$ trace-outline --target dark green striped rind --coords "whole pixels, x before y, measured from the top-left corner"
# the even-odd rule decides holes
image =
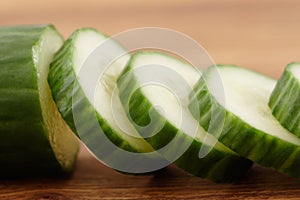
[[[221,134],[218,138],[218,140],[240,155],[253,161],[263,166],[272,168],[280,172],[296,177],[300,177],[300,147],[270,135],[249,125],[240,118],[229,111],[222,106],[209,91],[205,82],[205,78],[201,78],[195,86],[194,88],[194,92],[190,97],[191,101],[191,105],[198,104],[199,113],[195,118],[199,119],[199,123],[207,130],[209,126],[220,126],[217,120],[212,120],[211,116],[214,109],[216,113],[225,113],[225,120]],[[203,77],[205,77],[209,74],[210,70],[209,70],[204,73]],[[191,111],[195,116],[194,107],[190,106]],[[211,134],[215,134],[212,130]],[[216,114],[214,117],[218,117]]]
[[[76,30],[69,39],[65,43],[58,53],[56,54],[54,59],[50,66],[50,70],[48,78],[48,81],[52,91],[52,94],[61,114],[71,129],[81,138],[85,138],[86,145],[96,143],[100,146],[102,141],[96,141],[95,139],[100,127],[109,140],[122,149],[132,152],[142,152],[137,147],[132,145],[121,137],[107,122],[104,118],[97,113],[87,98],[77,79],[73,68],[74,64],[74,54],[75,48],[81,48],[76,46],[76,39],[86,31],[91,31],[100,34],[96,30],[88,28]],[[74,120],[74,113],[75,111],[78,119]],[[78,135],[78,127],[80,130],[80,135]],[[95,123],[95,118],[97,119],[97,123]],[[102,106],[108,106],[107,104]]]
[[[61,175],[65,174],[65,170],[61,168],[61,167],[55,156],[46,134],[44,124],[43,122],[19,121],[0,121],[0,138],[1,136],[0,145],[0,178],[10,178],[27,176],[28,177],[32,176],[49,175]]]
[[[205,157],[200,159],[199,156],[200,149],[203,144],[198,139],[194,139],[179,130],[169,122],[160,114],[154,109],[152,104],[143,93],[135,77],[130,62],[129,64],[120,77],[118,81],[119,94],[122,103],[124,107],[128,107],[129,115],[133,122],[140,126],[145,126],[150,123],[156,123],[165,122],[161,130],[153,136],[144,139],[151,144],[154,149],[158,150],[170,143],[172,141],[174,147],[163,152],[164,156],[169,157],[169,158],[176,154],[176,148],[185,144],[190,144],[189,148],[174,163],[179,167],[194,175],[204,178],[206,178],[216,182],[231,182],[240,178],[248,172],[252,165],[251,161],[239,156],[227,148],[223,151],[219,149],[213,148]],[[145,132],[140,132],[141,136],[153,131],[150,129],[144,129]],[[133,55],[131,62],[136,58]],[[134,90],[134,91],[130,97],[130,92]],[[149,113],[151,112],[151,120]]]
[[[0,32],[0,124],[0,178],[39,175],[47,175],[62,174],[72,169],[63,169],[59,163],[51,146],[48,133],[42,114],[41,105],[39,97],[38,82],[38,70],[35,65],[34,60],[38,53],[39,42],[44,32],[50,29],[56,30],[50,25],[37,25],[31,26],[0,27]]]
[[[33,59],[32,47],[37,45],[41,35],[47,26],[17,26],[15,27],[0,27],[0,50],[1,54],[0,59],[0,106],[1,104],[0,120],[8,122],[10,121],[22,119],[31,122],[39,122],[42,118],[39,100],[38,84],[37,79],[37,71]]]
[[[269,105],[272,110],[273,115],[275,116],[282,125],[292,133],[299,137],[300,137],[300,83],[298,79],[291,71],[291,67],[296,67],[300,68],[300,63],[290,63],[286,68],[283,73],[281,77],[278,81],[272,93],[269,101]]]
[[[194,140],[193,141],[190,146],[181,157],[174,162],[177,166],[194,175],[211,180],[215,182],[233,182],[238,180],[242,177],[246,175],[246,174],[252,166],[252,162],[249,160],[236,155],[231,154],[227,152],[221,151],[213,148],[204,158],[199,159],[198,155],[199,155],[201,145],[204,145],[200,141]],[[181,138],[182,142],[192,138],[183,137]]]

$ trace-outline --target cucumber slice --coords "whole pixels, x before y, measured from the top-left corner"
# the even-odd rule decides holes
[[[35,26],[23,26],[1,27],[0,30],[0,135],[0,177],[26,176],[35,175],[60,174],[64,172],[72,172],[79,146],[78,140],[74,135],[60,115],[52,98],[47,79],[49,65],[55,52],[61,47],[63,40],[52,25],[37,25]]]
[[[120,45],[111,39],[95,30],[90,28],[85,28],[75,31],[56,55],[50,67],[50,71],[48,79],[55,100],[62,115],[70,127],[80,138],[95,156],[109,166],[119,171],[127,173],[147,173],[153,169],[147,169],[146,163],[143,159],[143,155],[148,158],[148,162],[152,162],[156,159],[160,160],[161,158],[145,140],[139,137],[139,135],[128,119],[120,101],[116,85],[116,80],[125,67],[130,57]],[[109,61],[111,56],[105,53],[114,54],[114,50],[122,55],[112,62]],[[141,154],[140,158],[137,158],[139,153],[149,153],[149,155]],[[106,68],[102,73],[97,74],[102,68]],[[99,75],[101,80],[97,80]],[[88,63],[89,61],[93,64]]]
[[[285,70],[281,77],[278,81],[272,93],[269,101],[269,105],[272,110],[273,115],[275,116],[282,125],[292,133],[299,137],[300,137],[300,107],[299,109],[300,101],[300,63],[290,63],[285,69]]]
[[[138,52],[133,55],[129,64],[118,81],[118,85],[121,102],[138,131],[154,148],[171,162],[175,161],[176,165],[192,174],[218,182],[229,182],[238,179],[248,171],[252,164],[252,162],[239,156],[228,148],[221,144],[212,136],[203,130],[192,116],[188,110],[188,95],[192,85],[199,79],[200,73],[190,65],[165,54],[152,52]],[[210,147],[211,151],[202,159],[199,154],[202,145]],[[205,137],[207,142],[202,144]]]
[[[263,166],[274,168],[280,172],[285,173],[291,176],[300,177],[300,172],[299,168],[300,160],[300,140],[280,125],[280,124],[272,114],[271,110],[268,106],[268,100],[275,85],[276,81],[270,78],[252,71],[233,66],[215,66],[208,69],[200,80],[196,85],[194,89],[195,93],[191,95],[191,102],[198,102],[199,112],[197,116],[200,120],[200,124],[206,129],[208,124],[213,121],[210,116],[212,108],[226,113],[223,130],[219,138],[221,142],[239,154]],[[226,99],[226,103],[223,102],[217,92],[220,87],[224,88]],[[222,80],[222,85],[215,85],[215,79],[219,75]],[[193,106],[189,106],[194,115]],[[216,122],[214,126],[219,126]]]

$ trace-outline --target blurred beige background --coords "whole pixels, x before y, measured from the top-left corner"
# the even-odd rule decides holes
[[[38,0],[28,0],[24,1],[10,0],[1,2],[0,11],[0,25],[23,24],[53,23],[64,36],[68,37],[72,31],[78,28],[90,26],[110,35],[133,28],[149,26],[155,26],[169,28],[182,32],[190,36],[203,45],[210,54],[216,63],[234,64],[257,70],[275,77],[279,77],[285,65],[292,61],[300,61],[300,1],[258,0],[249,1],[227,0],[223,1],[215,0],[158,0],[147,1],[137,0],[120,1],[106,0],[87,0],[83,1],[61,0],[44,1]]]

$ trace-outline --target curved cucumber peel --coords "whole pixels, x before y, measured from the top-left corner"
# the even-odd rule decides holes
[[[261,165],[273,168],[283,173],[300,178],[300,172],[299,168],[300,160],[300,140],[295,136],[282,127],[273,115],[268,105],[268,101],[276,82],[270,78],[252,71],[233,66],[215,66],[208,69],[203,76],[198,82],[194,88],[195,93],[191,95],[191,103],[198,103],[199,109],[198,117],[201,125],[206,129],[212,120],[211,113],[213,109],[226,113],[223,130],[218,140],[239,154]],[[225,92],[226,100],[225,104],[219,97],[217,87],[223,87]],[[221,76],[223,85],[215,87],[215,77]],[[190,106],[192,113],[194,108]],[[215,126],[219,126],[216,122]]]
[[[198,71],[187,63],[178,60],[166,54],[151,52],[140,52],[133,55],[129,64],[118,81],[119,95],[124,108],[139,132],[153,147],[170,161],[175,161],[176,165],[192,174],[218,182],[230,182],[236,180],[246,173],[252,165],[252,162],[239,156],[234,152],[220,143],[211,135],[206,133],[192,116],[188,110],[187,106],[189,101],[188,96],[193,84],[199,79],[200,75]],[[199,154],[202,146],[210,147],[211,151],[204,158],[200,158]],[[206,137],[206,143],[202,143]],[[169,148],[164,148],[170,144]],[[175,91],[176,95],[171,93]]]
[[[272,110],[273,114],[283,126],[298,137],[300,137],[300,63],[290,63],[285,69],[281,77],[278,81],[272,93],[269,101],[269,105]]]
[[[113,148],[107,147],[106,149],[107,144],[103,140],[105,136],[117,147],[129,152],[140,153],[154,152],[153,148],[143,139],[139,137],[139,135],[128,119],[120,101],[116,85],[116,80],[125,67],[130,57],[122,47],[116,42],[95,30],[90,28],[76,30],[56,55],[50,67],[50,71],[48,80],[51,87],[54,98],[62,115],[70,127],[83,141],[90,150],[101,160],[108,164],[117,165],[115,169],[121,171],[124,169],[118,169],[118,166],[128,164],[129,169],[124,170],[123,172],[135,173],[133,165],[135,161],[130,161],[125,157],[119,159],[119,151]],[[82,69],[85,62],[92,52],[97,51],[97,47],[105,44],[104,51],[120,51],[123,55],[112,63],[106,63],[104,52],[97,54],[95,60],[91,59],[97,68],[90,67]],[[106,67],[105,71],[101,75],[99,80],[95,82],[86,79],[80,74],[85,72],[88,76],[87,79],[93,79],[94,74],[102,67]],[[96,89],[91,92],[91,88]],[[100,128],[103,132],[99,132]]]
[[[46,175],[59,174],[67,172],[71,172],[74,167],[79,146],[78,140],[62,119],[52,98],[47,79],[49,65],[55,52],[61,47],[63,40],[52,25],[38,25],[34,26],[26,26],[0,27],[0,52],[1,56],[0,61],[0,177],[11,177],[37,175]]]

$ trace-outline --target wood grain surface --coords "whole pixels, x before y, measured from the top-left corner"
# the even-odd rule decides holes
[[[51,179],[41,178],[17,180],[9,180],[1,181],[0,188],[0,199],[24,199],[28,200],[37,199],[47,199],[60,200],[67,199],[84,199],[88,200],[93,199],[147,199],[151,200],[158,199],[300,199],[300,180],[291,178],[271,170],[256,166],[251,170],[247,176],[238,182],[233,184],[216,184],[206,180],[192,176],[173,166],[167,168],[154,175],[148,176],[140,176],[124,175],[106,167],[98,162],[84,149],[80,153],[76,170],[72,177],[68,179]]]
[[[280,76],[286,64],[292,61],[300,61],[300,1],[258,0],[247,1],[229,0],[206,0],[202,1],[192,0],[158,0],[146,1],[132,0],[128,1],[94,0],[77,1],[73,0],[58,0],[46,1],[30,0],[24,1],[11,0],[0,2],[0,25],[53,23],[64,36],[68,37],[73,30],[82,27],[94,27],[105,33],[112,35],[133,28],[151,26],[169,28],[182,32],[192,37],[208,51],[216,63],[223,63],[234,64],[253,69],[276,78]],[[79,156],[77,168],[72,177],[65,179],[36,178],[17,180],[0,180],[0,199],[140,199],[300,199],[300,180],[287,177],[269,169],[255,166],[244,179],[234,184],[215,184],[209,181],[194,177],[172,166],[152,176],[133,176],[120,174],[98,162],[83,148]]]

